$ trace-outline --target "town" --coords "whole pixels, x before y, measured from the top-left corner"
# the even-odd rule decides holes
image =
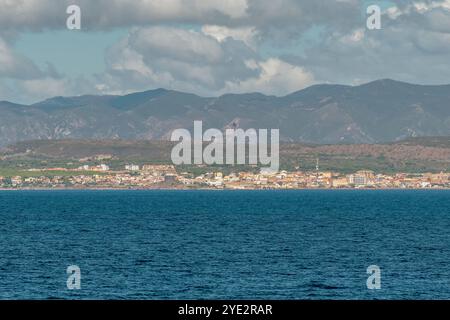
[[[368,170],[362,170],[348,174],[336,172],[316,170],[291,172],[283,170],[278,172],[265,171],[255,172],[233,172],[226,174],[220,171],[211,170],[205,173],[197,174],[182,171],[172,165],[142,165],[130,164],[126,165],[120,170],[111,170],[107,163],[93,166],[85,165],[75,169],[59,168],[35,169],[28,169],[27,172],[33,175],[0,176],[0,188],[6,189],[146,189],[297,189],[411,189],[450,188],[450,173],[445,172],[435,173],[402,173],[388,174],[378,173]]]

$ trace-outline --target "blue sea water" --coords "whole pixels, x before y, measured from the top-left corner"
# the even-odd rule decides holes
[[[450,299],[450,191],[432,191],[305,190],[301,191],[0,191],[0,299],[304,299]],[[68,290],[66,269],[71,264],[81,268],[81,290]],[[378,265],[381,269],[381,290],[367,290],[368,265]]]

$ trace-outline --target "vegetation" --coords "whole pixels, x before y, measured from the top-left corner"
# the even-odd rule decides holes
[[[396,143],[370,145],[366,144],[356,145],[311,145],[288,143],[280,144],[280,169],[290,171],[299,170],[304,171],[315,170],[318,158],[320,170],[325,171],[329,170],[347,173],[363,169],[369,169],[381,173],[409,172],[413,173],[450,171],[450,137],[441,138],[420,138],[416,140],[412,139]],[[27,171],[31,169],[64,168],[75,170],[83,165],[98,165],[105,162],[114,170],[122,170],[126,164],[132,163],[137,165],[152,164],[171,164],[170,155],[173,143],[165,141],[135,141],[113,140],[101,141],[79,140],[26,141],[12,146],[0,154],[0,176],[7,177],[19,175],[24,177],[43,176],[67,176],[77,174],[91,175],[100,173],[89,171],[85,172],[75,171]],[[191,166],[178,166],[179,173],[184,171],[199,174],[209,171],[221,171],[226,174],[239,171],[256,172],[260,168],[253,166]]]

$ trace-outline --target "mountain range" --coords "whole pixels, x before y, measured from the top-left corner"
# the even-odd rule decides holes
[[[350,143],[382,143],[402,140],[409,137],[450,136],[450,85],[418,85],[384,79],[357,86],[323,84],[315,85],[282,97],[264,95],[259,93],[227,94],[217,97],[202,97],[193,94],[163,89],[159,89],[119,96],[115,95],[94,96],[88,95],[73,97],[55,97],[30,105],[17,104],[0,100],[0,146],[10,145],[19,141],[65,139],[93,139],[168,140],[173,129],[182,128],[192,130],[194,120],[203,120],[204,131],[208,128],[255,128],[280,129],[280,137],[283,141],[325,144]]]

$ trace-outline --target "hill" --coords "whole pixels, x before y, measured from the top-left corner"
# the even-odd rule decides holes
[[[283,143],[280,147],[280,155],[281,169],[314,170],[318,158],[321,170],[331,170],[343,172],[351,172],[361,169],[369,169],[379,172],[403,172],[450,171],[450,137],[431,137],[427,138],[408,139],[394,143],[378,144],[349,144],[327,145],[292,143]],[[173,143],[166,141],[137,141],[115,140],[42,140],[36,141],[21,142],[10,146],[0,153],[0,168],[31,168],[67,166],[78,167],[82,163],[95,163],[106,162],[114,168],[121,168],[125,163],[147,164],[158,163],[171,164],[170,154]],[[224,167],[223,170],[233,170],[233,167]],[[245,170],[253,170],[258,168],[249,168]]]

